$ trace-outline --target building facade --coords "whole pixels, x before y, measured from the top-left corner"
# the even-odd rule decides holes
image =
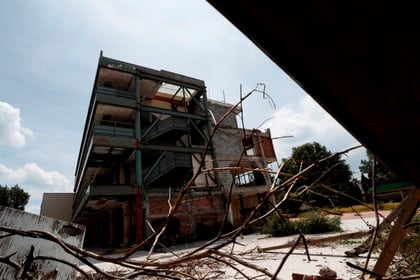
[[[237,165],[247,168],[264,168],[275,159],[269,131],[263,133],[258,130],[247,130],[243,135],[236,125],[236,113],[231,113],[211,142],[210,136],[214,126],[214,120],[229,109],[231,105],[207,100],[204,81],[163,70],[159,71],[105,57],[101,52],[76,167],[72,221],[86,226],[86,245],[127,245],[141,241],[163,222],[167,216],[170,201],[175,199],[182,187],[189,183],[190,187],[181,206],[169,223],[165,235],[168,240],[178,240],[192,235],[204,237],[219,226],[225,212],[229,206],[229,222],[234,225],[267,189],[271,183],[268,173],[219,171],[218,167],[230,167]],[[226,199],[226,192],[233,183],[235,190],[230,205]],[[246,155],[241,157],[242,147],[246,147]],[[199,168],[205,171],[194,177]]]

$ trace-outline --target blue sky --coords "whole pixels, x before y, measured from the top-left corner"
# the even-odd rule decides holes
[[[75,166],[94,79],[100,50],[106,56],[156,69],[163,69],[205,80],[210,99],[235,103],[239,97],[239,86],[247,93],[258,83],[265,83],[267,92],[274,98],[276,109],[260,96],[254,95],[244,104],[245,124],[248,128],[256,127],[267,120],[260,128],[270,127],[273,136],[295,135],[291,138],[275,140],[277,155],[279,159],[289,156],[293,147],[309,142],[318,141],[334,153],[358,143],[277,66],[270,60],[251,42],[205,1],[63,1],[22,1],[3,2],[0,15],[0,185],[11,185],[18,184],[30,193],[31,198],[26,210],[38,214],[43,192],[57,192],[72,191]],[[355,173],[365,152],[360,149],[349,154],[346,159]]]

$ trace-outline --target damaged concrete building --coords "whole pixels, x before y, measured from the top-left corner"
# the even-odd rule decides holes
[[[108,245],[128,245],[141,241],[166,218],[169,209],[168,198],[175,199],[181,187],[190,180],[200,167],[200,162],[204,159],[203,172],[193,181],[184,202],[170,222],[166,231],[166,238],[173,241],[193,236],[206,238],[209,233],[218,229],[227,206],[229,213],[229,224],[237,224],[249,209],[253,208],[272,183],[268,173],[256,172],[255,168],[263,169],[276,160],[269,131],[243,130],[238,128],[236,117],[238,110],[232,112],[223,123],[211,141],[210,135],[214,128],[214,120],[219,120],[233,105],[207,100],[205,81],[162,70],[159,71],[105,57],[101,52],[80,148],[75,175],[72,221],[86,226],[85,246]],[[234,193],[230,204],[226,206],[226,194],[232,184]],[[228,167],[243,167],[232,171]],[[241,157],[243,146],[246,151]]]
[[[229,193],[232,186],[232,196],[228,211],[229,211],[228,221],[233,225],[238,225],[245,216],[261,201],[268,189],[272,183],[272,176],[267,172],[269,164],[277,162],[269,128],[263,132],[257,129],[243,129],[238,127],[236,115],[240,113],[240,108],[232,111],[220,125],[216,131],[213,140],[213,145],[215,152],[217,166],[221,169],[216,174],[217,180],[225,193]],[[209,100],[208,106],[211,114],[215,120],[220,120],[224,114],[232,108],[232,105],[212,100]],[[266,205],[261,211],[268,210]]]

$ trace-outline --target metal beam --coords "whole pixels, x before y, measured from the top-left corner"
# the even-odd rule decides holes
[[[160,118],[156,118],[152,124],[146,129],[142,136],[142,137],[146,137],[149,133],[151,130],[152,129],[157,125],[160,120]]]
[[[141,131],[141,113],[140,109],[141,95],[140,96],[141,88],[140,79],[138,75],[136,75],[135,80],[135,95],[137,103],[137,108],[135,114],[135,138],[137,142],[137,143],[141,143],[142,134]],[[135,156],[135,164],[136,184],[140,187],[144,186],[143,185],[142,175],[142,160],[141,149],[139,145],[136,145]]]
[[[144,78],[156,81],[160,81],[180,86],[182,86],[198,90],[202,90],[205,86],[204,81],[190,77],[167,71],[163,70],[158,71],[156,70],[144,67],[113,59],[106,57],[101,57],[99,61],[99,65],[103,67],[140,76],[142,79]]]
[[[161,81],[158,81],[155,86],[151,89],[142,97],[141,96],[141,101],[145,100],[146,99],[151,95],[156,93],[159,88],[161,87],[162,83]]]
[[[74,192],[76,192],[76,194],[79,190],[79,187],[81,183],[83,176],[85,172],[86,167],[89,157],[92,152],[94,144],[93,141],[93,139],[91,139],[89,143],[89,144],[88,148],[83,149],[83,153],[80,158],[80,160],[77,166],[76,171],[76,183],[74,187]]]
[[[100,93],[96,93],[96,102],[102,104],[114,105],[115,106],[131,108],[136,108],[137,104],[136,100],[134,98],[132,99],[124,97],[114,96]]]
[[[73,209],[76,208],[73,212],[72,218],[72,222],[74,222],[83,208],[86,204],[89,199],[89,188],[90,190],[89,186],[84,194],[82,194],[82,197],[76,197],[76,199],[73,205]]]
[[[93,144],[97,146],[111,147],[128,148],[135,148],[136,146],[136,142],[134,139],[122,138],[106,136],[93,135]]]
[[[135,154],[135,177],[136,183],[135,192],[136,196],[135,201],[135,208],[136,230],[136,241],[139,242],[143,239],[143,209],[145,209],[145,206],[143,198],[141,194],[143,190],[144,186],[143,177],[142,152],[140,145],[142,136],[141,129],[141,82],[138,73],[136,73],[135,80],[135,95],[137,104],[135,112],[135,137],[136,141]]]
[[[202,120],[206,120],[208,119],[204,116],[196,115],[188,113],[181,112],[168,110],[154,107],[143,106],[142,109],[142,111],[153,112],[162,114],[166,115],[170,115],[179,117],[186,118]]]
[[[209,140],[207,134],[206,136],[202,130],[201,132],[201,130],[193,121],[189,120],[188,120],[190,123],[200,135],[204,140],[207,143]]]
[[[144,149],[154,150],[165,151],[175,152],[190,153],[202,153],[205,151],[205,147],[204,146],[200,147],[187,147],[171,146],[155,145],[146,144],[142,145],[143,150]]]
[[[200,103],[199,96],[197,101],[197,98],[193,95],[192,95],[188,88],[185,88],[185,89],[189,95],[190,95],[192,100],[205,112],[206,112],[204,107],[202,103],[201,101]]]
[[[154,170],[160,162],[164,157],[166,155],[166,151],[163,151],[159,157],[153,164],[151,168],[149,170],[145,175],[143,179],[145,181]]]

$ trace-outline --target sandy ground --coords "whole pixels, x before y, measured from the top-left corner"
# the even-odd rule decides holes
[[[327,266],[336,271],[339,278],[346,279],[359,279],[360,272],[349,267],[345,262],[349,262],[364,267],[366,254],[356,258],[350,258],[345,256],[344,252],[353,248],[362,242],[365,239],[355,239],[353,240],[343,240],[332,243],[309,247],[309,251],[311,260],[309,260],[303,248],[296,248],[293,253],[289,256],[278,276],[278,279],[291,279],[292,273],[296,273],[317,275],[321,266]],[[257,252],[257,248],[265,248],[284,244],[290,241],[294,241],[299,237],[296,235],[285,237],[270,237],[266,235],[254,234],[243,236],[237,240],[240,244],[230,247],[224,248],[225,252],[233,251],[237,256],[258,266],[268,269],[271,273],[275,272],[285,255],[289,250],[289,248],[274,250],[264,253]],[[363,213],[362,218],[353,214],[346,214],[341,217],[341,226],[344,232],[355,232],[368,230],[370,225],[375,225],[376,222],[374,213]],[[209,272],[214,276],[220,274],[214,279],[244,279],[238,272],[227,266],[208,266],[204,265],[200,268],[203,275]],[[173,246],[171,249],[179,255],[188,252],[202,243],[197,242],[189,244]],[[97,266],[107,271],[112,271],[121,270],[121,267],[108,263],[99,263],[92,260]],[[152,259],[163,261],[174,256],[169,253],[157,253],[152,255]],[[144,251],[139,251],[132,258],[136,260],[145,260],[147,253]],[[256,272],[241,266],[241,271],[249,276],[256,276]],[[335,235],[333,234],[320,234],[316,235],[307,235],[306,239],[325,237]],[[378,257],[373,255],[369,263],[369,268],[372,268]],[[380,213],[385,216],[390,212],[388,210]],[[89,271],[90,269],[82,266],[83,269]],[[260,279],[267,279],[268,277],[257,278]]]

